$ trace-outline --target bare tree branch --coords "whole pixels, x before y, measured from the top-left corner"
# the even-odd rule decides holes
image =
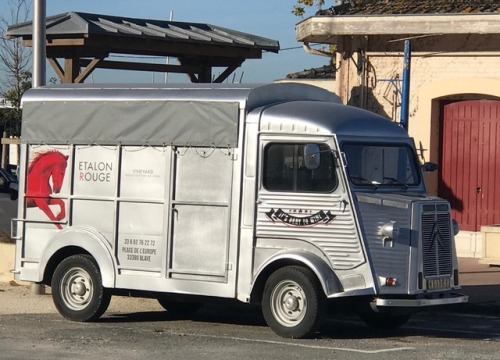
[[[20,105],[22,96],[25,91],[31,87],[31,73],[28,68],[31,58],[31,49],[23,47],[22,38],[8,39],[6,36],[7,29],[11,25],[17,24],[28,21],[30,17],[30,11],[32,5],[30,0],[0,0],[8,2],[8,11],[4,11],[0,16],[0,96],[4,97],[14,108],[0,109],[0,128],[9,134],[16,136],[20,135],[21,113]]]
[[[27,66],[29,65],[31,58],[31,50],[24,47],[20,38],[12,39],[7,39],[6,34],[8,26],[19,23],[25,22],[30,19],[31,1],[25,0],[3,0],[8,2],[8,14],[0,16],[0,29],[1,33],[0,40],[0,68],[3,74],[0,89],[0,93],[3,97],[8,91],[12,97],[12,92],[18,95],[19,101],[22,94],[22,84],[26,79]]]

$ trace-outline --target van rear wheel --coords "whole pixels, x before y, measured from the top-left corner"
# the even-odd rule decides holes
[[[306,268],[298,266],[287,266],[276,271],[270,276],[266,283],[263,294],[262,309],[265,320],[271,329],[280,336],[292,338],[304,338],[312,336],[319,329],[325,310],[325,298],[319,283],[316,277],[312,271]]]
[[[63,260],[56,268],[54,272],[51,285],[53,301],[57,309],[62,316],[70,320],[83,322],[97,320],[107,309],[111,299],[111,295],[102,285],[102,280],[99,268],[91,256],[87,255],[73,255]]]

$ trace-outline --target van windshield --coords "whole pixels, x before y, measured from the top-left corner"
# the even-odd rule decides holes
[[[368,186],[399,187],[403,186],[406,188],[410,186],[414,186],[420,184],[420,177],[417,165],[415,154],[412,148],[405,144],[363,143],[344,143],[342,147],[347,163],[347,169],[350,180],[354,185],[361,186]]]

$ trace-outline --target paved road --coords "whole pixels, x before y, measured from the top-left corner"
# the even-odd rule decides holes
[[[55,311],[49,296],[32,296],[26,287],[0,286],[0,359],[83,359],[96,358],[100,360],[113,359],[197,359],[259,359],[374,359],[378,360],[405,359],[466,359],[489,360],[500,359],[500,314],[498,305],[500,298],[500,269],[478,264],[477,259],[460,259],[461,279],[465,291],[474,302],[461,311],[449,312],[425,312],[414,316],[408,324],[395,332],[379,332],[367,327],[355,317],[332,313],[319,338],[312,340],[291,340],[278,337],[265,324],[259,311],[248,307],[234,306],[212,306],[189,318],[172,317],[154,301],[114,297],[109,310],[98,323],[76,323],[65,320]],[[15,216],[15,205],[6,194],[0,194],[0,230],[10,228],[10,217]]]
[[[297,340],[280,338],[266,326],[259,311],[253,308],[237,306],[209,306],[199,313],[188,318],[175,317],[161,310],[153,300],[142,300],[143,308],[138,311],[136,299],[120,298],[120,306],[112,306],[102,319],[95,323],[76,323],[65,320],[52,309],[48,313],[14,314],[5,314],[0,317],[0,346],[2,359],[90,359],[194,359],[259,359],[378,359],[382,360],[401,359],[466,359],[500,359],[500,317],[453,313],[422,313],[414,316],[406,326],[395,332],[379,332],[367,327],[355,317],[333,314],[326,324],[320,337],[312,340]],[[42,296],[41,302],[49,302],[49,296]],[[130,300],[131,311],[127,311],[127,304]]]

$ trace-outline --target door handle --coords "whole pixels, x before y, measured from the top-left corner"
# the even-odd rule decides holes
[[[482,190],[480,186],[479,185],[476,189],[476,193],[479,193],[477,194],[481,193]]]

